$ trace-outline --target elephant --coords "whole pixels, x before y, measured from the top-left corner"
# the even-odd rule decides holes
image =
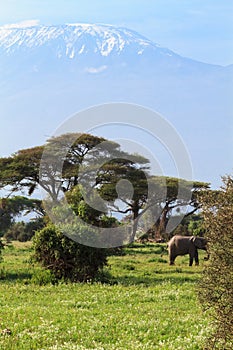
[[[206,239],[202,237],[192,236],[186,236],[174,235],[170,240],[167,245],[168,245],[169,261],[170,265],[174,265],[174,262],[177,256],[189,254],[189,266],[192,266],[193,262],[193,259],[195,259],[195,265],[199,265],[198,253],[198,249],[206,250],[207,252],[207,241]]]

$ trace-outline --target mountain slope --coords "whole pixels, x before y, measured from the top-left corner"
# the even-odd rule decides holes
[[[205,70],[212,71],[221,67],[206,64],[181,57],[167,48],[163,48],[135,32],[125,28],[118,28],[109,25],[81,24],[66,24],[68,25],[48,26],[36,26],[21,28],[6,26],[0,27],[0,62],[6,66],[13,58],[15,66],[17,60],[22,69],[28,69],[32,71],[42,71],[48,67],[51,69],[66,64],[66,68],[75,66],[77,70],[85,70],[90,73],[101,73],[110,66],[125,70],[125,66],[129,69],[141,65],[145,72],[165,70],[183,72],[196,70],[198,72]]]
[[[54,26],[43,26],[19,27],[11,25],[0,27],[0,114],[3,126],[0,133],[0,145],[2,154],[6,155],[24,147],[42,143],[67,116],[94,105],[109,102],[126,102],[140,104],[153,109],[164,115],[171,122],[181,135],[186,143],[192,158],[196,178],[207,181],[231,171],[229,156],[232,157],[232,148],[232,110],[232,66],[224,67],[199,62],[181,56],[168,49],[163,48],[133,31],[108,25],[83,24],[79,23]],[[173,174],[169,166],[164,165],[166,174]],[[220,170],[216,173],[216,163]]]

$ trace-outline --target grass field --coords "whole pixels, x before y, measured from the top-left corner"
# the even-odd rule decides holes
[[[171,350],[202,349],[205,336],[210,332],[208,316],[203,314],[195,293],[195,289],[204,264],[203,259],[204,253],[200,255],[200,267],[188,267],[188,257],[177,258],[176,266],[168,266],[166,252],[163,256],[161,245],[149,244],[145,245],[136,244],[131,248],[127,248],[125,256],[114,256],[109,258],[109,266],[105,269],[106,283],[69,284],[63,283],[54,284],[49,283],[50,276],[38,266],[34,266],[30,261],[32,250],[30,243],[22,243],[16,242],[11,246],[5,248],[3,256],[4,260],[0,265],[0,350],[16,350],[43,349],[60,350],[64,349],[129,350],[143,349],[144,350],[167,349]]]

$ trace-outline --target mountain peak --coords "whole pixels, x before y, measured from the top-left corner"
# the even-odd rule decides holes
[[[119,55],[125,51],[135,52],[139,55],[143,55],[145,51],[156,51],[162,54],[175,55],[172,51],[163,48],[135,32],[126,28],[103,24],[71,23],[63,25],[35,25],[35,23],[24,25],[19,26],[9,25],[0,27],[0,48],[4,50],[7,54],[15,53],[23,50],[24,52],[33,49],[35,50],[42,46],[52,48],[58,59],[65,56],[71,59],[89,53],[99,54],[100,56]]]

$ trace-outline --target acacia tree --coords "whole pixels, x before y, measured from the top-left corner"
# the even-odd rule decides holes
[[[200,199],[202,203],[202,207],[204,219],[204,224],[206,232],[205,236],[208,241],[210,257],[209,263],[205,268],[203,276],[200,283],[199,296],[204,309],[209,309],[213,319],[214,333],[207,341],[206,349],[233,349],[233,176],[228,176],[222,179],[224,184],[220,191],[208,191],[202,194]]]
[[[68,191],[78,184],[79,184],[82,177],[83,182],[88,182],[98,170],[99,165],[106,164],[113,159],[118,163],[118,159],[127,159],[129,155],[120,150],[120,146],[117,142],[107,141],[106,139],[88,134],[69,133],[49,139],[45,145],[22,150],[18,151],[10,157],[0,158],[0,188],[10,188],[12,192],[27,189],[30,196],[39,185],[39,183],[53,200],[58,199],[60,191]],[[131,159],[140,166],[149,162],[144,157],[131,155]],[[62,169],[59,168],[62,164]]]
[[[39,171],[40,163],[44,148],[43,146],[39,146],[28,149],[20,150],[9,157],[0,158],[0,188],[6,188],[13,192],[19,191],[24,192],[24,188],[28,190],[28,193],[30,196],[38,185],[39,181]]]
[[[148,160],[143,160],[145,166],[138,167],[138,162],[130,160],[119,159],[116,161],[111,162],[103,167],[99,173],[97,183],[101,184],[99,191],[103,198],[108,201],[108,207],[110,211],[128,215],[130,212],[133,223],[131,241],[135,238],[140,211],[146,203],[148,198],[148,182],[149,176],[147,172],[147,164]],[[141,156],[134,156],[136,161]]]
[[[152,203],[157,201],[159,207],[160,213],[154,225],[149,233],[150,237],[159,239],[163,238],[167,239],[169,237],[169,233],[177,226],[180,221],[180,217],[186,217],[191,215],[195,213],[200,207],[200,203],[198,197],[199,193],[209,188],[209,184],[207,183],[195,181],[189,181],[182,179],[170,177],[152,177],[152,181],[154,182],[156,190],[154,194],[151,199]],[[150,209],[153,216],[153,205]],[[161,192],[162,198],[156,194]],[[183,215],[176,215],[180,213]]]
[[[200,208],[200,204],[198,200],[198,194],[209,187],[208,183],[198,182],[192,182],[176,178],[166,177],[150,176],[132,165],[126,169],[124,173],[117,173],[113,180],[107,179],[100,190],[103,196],[112,202],[112,208],[121,213],[129,214],[128,218],[133,220],[134,224],[133,231],[134,238],[138,227],[144,231],[143,238],[157,239],[168,238],[168,231],[171,227],[175,227],[180,221],[180,217],[186,217],[193,214]],[[119,192],[116,185],[120,178],[129,180],[132,185],[134,190],[133,195],[129,190],[127,193],[127,184],[123,186],[119,197]],[[125,210],[120,210],[114,201],[118,197],[125,205]],[[182,214],[178,215],[182,210],[186,211]]]
[[[67,134],[49,139],[47,145],[19,151],[11,157],[0,159],[0,183],[2,187],[10,186],[13,191],[28,188],[28,194],[32,194],[36,187],[40,184],[55,204],[61,192],[69,192],[76,186],[81,184],[85,189],[85,198],[86,200],[93,189],[100,189],[108,183],[114,186],[118,180],[127,178],[132,184],[134,188],[134,199],[130,205],[135,219],[140,209],[146,198],[146,184],[144,172],[148,167],[149,160],[139,155],[131,155],[121,150],[119,144],[88,134]],[[115,197],[113,191],[108,187],[108,199]],[[41,170],[41,176],[38,175]],[[62,169],[58,168],[62,165]]]
[[[56,199],[61,188],[68,190],[73,182],[73,185],[77,184],[78,168],[79,166],[90,149],[102,142],[105,139],[86,134],[68,134],[56,137],[55,137],[48,140],[46,145],[20,150],[10,157],[0,158],[0,188],[10,187],[12,191],[21,191],[26,188],[30,196],[37,187],[38,187],[39,183],[50,196],[51,198]],[[63,176],[57,177],[57,164],[56,159],[62,154],[63,158],[61,160],[63,163]],[[47,151],[47,159],[42,163],[42,155]],[[45,178],[40,181],[40,166]]]

